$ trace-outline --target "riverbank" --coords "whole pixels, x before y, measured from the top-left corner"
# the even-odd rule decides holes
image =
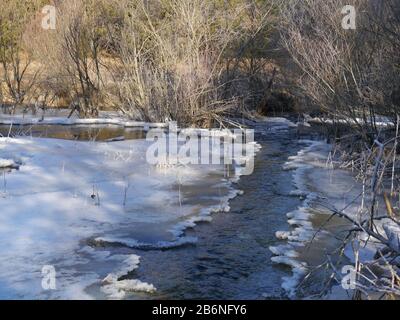
[[[397,273],[397,263],[391,252],[398,250],[400,231],[396,218],[388,214],[388,199],[384,197],[384,193],[372,190],[356,176],[357,171],[344,168],[343,160],[338,157],[338,148],[321,141],[306,141],[299,141],[304,144],[302,150],[285,164],[285,169],[293,172],[294,186],[293,194],[303,199],[302,205],[287,214],[290,230],[277,232],[276,236],[285,244],[269,248],[276,256],[272,258],[275,263],[289,265],[292,269],[292,276],[284,278],[283,287],[292,298],[300,297],[326,299],[352,299],[356,296],[363,299],[390,298],[396,295],[397,289],[394,278]],[[374,203],[374,231],[368,231],[372,203]],[[315,279],[323,273],[325,279],[316,283]]]

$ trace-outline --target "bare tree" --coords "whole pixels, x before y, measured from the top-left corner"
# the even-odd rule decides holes
[[[267,2],[264,6],[256,7],[253,1],[239,5],[229,5],[219,2],[193,0],[195,1],[171,0],[164,2],[136,0],[121,2],[122,10],[125,14],[124,26],[121,34],[120,51],[121,63],[119,70],[119,95],[122,100],[121,107],[122,111],[132,117],[137,117],[151,121],[163,121],[167,119],[173,119],[185,124],[201,126],[210,126],[214,123],[223,123],[223,116],[242,106],[244,98],[248,93],[242,84],[262,68],[262,64],[256,67],[256,62],[263,60],[256,57],[252,60],[254,52],[250,52],[250,47],[256,47],[258,36],[267,34],[268,27],[271,23],[269,19],[273,14],[273,3]],[[243,66],[250,60],[250,75],[243,76]]]
[[[115,2],[103,0],[99,1],[67,0],[56,3],[57,9],[57,26],[55,31],[41,31],[35,38],[35,48],[36,56],[46,70],[41,83],[48,85],[54,95],[71,107],[72,113],[76,111],[80,117],[97,117],[106,95],[107,55],[111,54],[109,30],[113,24],[118,24],[118,17],[113,9]]]
[[[381,6],[376,1],[366,0],[353,1],[357,14],[357,26],[355,30],[347,30],[342,27],[341,23],[343,16],[341,12],[346,2],[339,0],[309,0],[303,1],[293,0],[287,2],[282,15],[285,22],[282,29],[284,44],[304,74],[300,84],[306,93],[325,111],[334,119],[348,119],[355,125],[362,138],[370,144],[374,142],[377,133],[376,118],[377,114],[387,114],[389,110],[387,103],[387,86],[389,82],[398,83],[398,73],[395,69],[395,65],[388,54],[387,44],[377,31],[377,23],[372,24],[370,17],[376,15],[375,5]]]
[[[24,36],[26,27],[29,26],[31,21],[34,17],[38,8],[40,8],[41,1],[37,0],[32,0],[24,2],[23,4],[18,1],[11,0],[7,0],[2,3],[2,8],[0,12],[0,63],[2,70],[2,78],[7,88],[6,93],[12,104],[10,111],[11,113],[15,112],[16,107],[21,106],[28,98],[36,81],[39,70],[37,69],[30,73],[29,70],[33,62],[33,55],[32,51],[27,44],[27,40]]]

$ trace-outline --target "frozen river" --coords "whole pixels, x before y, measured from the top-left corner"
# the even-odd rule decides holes
[[[297,140],[295,129],[286,120],[269,120],[256,124],[256,140],[262,147],[256,156],[254,174],[238,179],[223,166],[208,168],[152,168],[147,165],[144,156],[148,146],[141,131],[99,126],[90,128],[58,126],[14,127],[11,136],[23,134],[23,138],[1,139],[0,158],[11,159],[21,164],[20,170],[3,173],[3,185],[0,203],[2,210],[0,233],[2,262],[0,266],[0,298],[137,299],[280,299],[288,297],[287,284],[292,272],[291,268],[273,262],[271,249],[284,243],[276,237],[276,231],[289,229],[287,214],[301,205],[303,198],[292,194],[295,183],[292,171],[284,170],[287,160],[305,146]],[[56,290],[43,289],[43,269],[51,265],[56,273]],[[314,249],[307,255],[311,262],[320,252]],[[1,133],[8,135],[6,125]],[[324,244],[328,247],[333,245],[331,241]]]

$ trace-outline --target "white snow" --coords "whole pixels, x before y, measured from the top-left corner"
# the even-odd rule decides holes
[[[102,291],[108,295],[112,299],[121,299],[125,298],[126,294],[130,292],[141,292],[152,293],[156,291],[156,288],[151,284],[134,279],[135,280],[125,280],[115,281],[108,283],[102,287]]]
[[[355,179],[348,170],[334,169],[331,162],[326,159],[330,159],[331,146],[321,141],[305,141],[299,141],[307,145],[295,156],[290,157],[284,168],[293,171],[293,181],[295,188],[291,194],[304,200],[299,208],[287,214],[289,224],[292,228],[288,231],[276,231],[276,236],[279,240],[286,241],[287,244],[270,248],[271,252],[276,256],[272,258],[273,262],[290,266],[293,270],[293,276],[285,278],[282,286],[290,296],[294,297],[296,293],[296,288],[308,267],[302,260],[302,254],[296,254],[301,247],[309,244],[311,239],[318,243],[319,236],[334,237],[324,232],[318,233],[311,220],[315,213],[331,215],[332,211],[323,208],[317,203],[324,203],[327,207],[332,207],[355,219],[365,216],[366,207],[362,208],[362,184]],[[376,228],[381,235],[385,235],[391,247],[400,250],[400,228],[388,218],[376,223]],[[380,246],[366,234],[361,233],[359,236],[361,241],[360,246],[359,258],[362,263],[370,262]],[[332,294],[326,297],[334,299],[335,295],[341,298],[348,296],[335,287]],[[354,254],[350,244],[345,249],[345,255],[351,261],[355,260]],[[385,216],[385,205],[379,205],[377,216]],[[366,204],[370,200],[367,194],[364,199]],[[380,196],[379,203],[384,203]],[[320,254],[324,254],[322,247]]]
[[[101,290],[111,299],[122,299],[130,292],[143,292],[152,293],[156,291],[156,288],[151,284],[146,283],[136,279],[130,280],[120,280],[121,277],[126,276],[130,272],[138,268],[140,263],[140,257],[132,254],[127,257],[123,256],[113,256],[114,259],[119,257],[123,260],[121,268],[114,273],[110,273],[107,277],[103,279],[102,284],[103,284]]]
[[[0,157],[0,168],[4,168],[17,167],[17,165],[15,161],[11,159],[1,159]]]
[[[161,241],[154,243],[143,243],[134,239],[124,238],[102,237],[97,237],[94,241],[99,244],[106,244],[104,243],[110,244],[126,246],[131,248],[142,249],[170,249],[192,244],[196,244],[198,239],[195,237],[180,237],[174,241]]]
[[[376,116],[375,119],[375,125],[380,128],[391,127],[395,126],[395,124],[392,120],[387,117],[383,116]],[[349,125],[364,124],[364,119],[360,118],[353,119],[351,118],[344,118],[340,119],[335,119],[335,124],[336,123],[344,124],[345,125]],[[316,118],[310,118],[307,122],[322,124],[333,124],[334,122],[332,119]]]
[[[118,243],[137,248],[168,248],[196,243],[196,239],[183,236],[186,228],[195,226],[198,221],[210,221],[212,212],[229,211],[229,200],[238,195],[240,191],[233,189],[231,180],[235,180],[237,176],[225,177],[224,166],[174,166],[162,169],[149,165],[145,159],[150,142],[143,140],[107,142],[82,142],[35,138],[0,138],[0,159],[2,164],[21,163],[20,168],[4,175],[5,183],[0,188],[0,253],[2,260],[0,267],[0,298],[92,298],[85,288],[100,281],[110,272],[105,267],[100,269],[96,263],[114,261],[110,268],[121,262],[107,252],[87,250],[86,239],[95,239],[99,242]],[[102,290],[111,298],[122,298],[128,293],[134,291],[154,292],[155,288],[152,284],[143,283],[139,279],[118,281],[119,276],[138,267],[139,257],[132,256],[122,261],[121,273],[113,273],[102,286]],[[180,184],[181,188],[209,179],[209,188],[223,188],[229,191],[214,201],[219,204],[200,208],[196,205],[180,205],[181,196],[176,186]],[[57,272],[57,291],[47,291],[42,288],[42,269],[46,265],[54,265]],[[132,238],[132,233],[126,232],[127,225],[137,229],[142,238]],[[96,120],[70,120],[76,123],[94,123]],[[47,119],[48,123],[58,123],[60,119]],[[125,126],[134,124],[125,122]],[[37,120],[28,119],[33,123]]]
[[[338,209],[343,208],[357,197],[358,185],[350,174],[342,170],[333,170],[328,160],[331,146],[321,141],[300,140],[300,143],[306,145],[303,149],[299,151],[297,155],[290,157],[288,162],[284,165],[284,169],[293,171],[293,182],[295,189],[290,193],[294,196],[300,197],[303,201],[300,207],[291,212],[287,213],[288,220],[288,224],[292,227],[290,231],[277,231],[276,236],[279,240],[288,241],[287,245],[269,248],[276,257],[271,260],[280,264],[285,264],[293,268],[293,275],[284,279],[282,286],[291,297],[295,296],[297,286],[307,270],[307,264],[301,261],[303,256],[294,254],[298,248],[309,244],[311,240],[318,241],[318,239],[327,233],[322,231],[317,232],[311,221],[316,200],[322,199],[328,203],[334,204]],[[349,205],[348,210],[354,208]]]

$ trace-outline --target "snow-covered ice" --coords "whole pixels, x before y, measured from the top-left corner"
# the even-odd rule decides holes
[[[114,273],[110,273],[107,277],[103,279],[101,289],[109,298],[114,299],[123,299],[127,293],[132,292],[144,292],[151,293],[157,290],[152,284],[146,283],[136,279],[130,280],[120,280],[121,277],[126,276],[130,272],[138,268],[140,263],[140,257],[136,255],[132,254],[127,257],[125,256],[114,256],[114,258],[119,257],[122,259],[122,265],[119,270]]]
[[[10,159],[1,159],[0,157],[0,168],[14,168],[18,166],[16,162],[14,160]]]
[[[111,298],[123,298],[128,293],[134,291],[154,292],[156,286],[142,282],[138,279],[126,279],[122,281],[117,278],[139,267],[139,255],[122,258],[105,249],[94,250],[97,246],[118,245],[141,249],[163,249],[197,243],[195,238],[185,236],[185,229],[194,226],[200,221],[210,221],[212,212],[229,211],[229,200],[240,193],[226,176],[224,166],[172,166],[164,169],[149,165],[146,159],[146,152],[151,142],[144,140],[105,142],[82,142],[35,138],[0,138],[0,164],[9,167],[17,163],[20,169],[5,173],[4,182],[0,187],[0,253],[2,262],[0,266],[0,298],[93,298],[86,289],[95,283],[103,285],[101,291]],[[197,203],[181,205],[185,186],[195,185],[200,181],[207,184],[210,193],[214,190],[218,198],[209,200],[201,209]],[[57,272],[57,290],[47,291],[42,288],[42,267],[53,264]],[[119,274],[115,269],[123,270]]]
[[[308,270],[306,262],[302,261],[301,248],[309,245],[311,241],[319,241],[320,237],[324,236],[333,237],[333,235],[327,235],[326,230],[317,230],[312,221],[316,211],[320,214],[327,214],[327,218],[331,212],[319,207],[318,203],[323,202],[327,205],[332,205],[338,209],[346,208],[349,211],[358,209],[357,203],[350,205],[359,195],[359,183],[355,181],[351,174],[343,170],[334,170],[331,163],[328,161],[332,146],[322,141],[301,140],[298,142],[306,146],[299,151],[297,155],[290,157],[288,162],[284,165],[284,169],[293,171],[293,182],[295,189],[290,193],[294,196],[300,197],[303,201],[300,207],[291,212],[287,213],[288,223],[291,227],[290,231],[278,231],[275,236],[280,240],[288,242],[285,246],[271,247],[270,249],[275,256],[273,259],[274,262],[291,266],[293,273],[292,277],[286,277],[283,281],[282,287],[286,290],[289,296],[294,297],[296,293],[299,282],[304,276]],[[323,254],[323,247],[320,252]]]

